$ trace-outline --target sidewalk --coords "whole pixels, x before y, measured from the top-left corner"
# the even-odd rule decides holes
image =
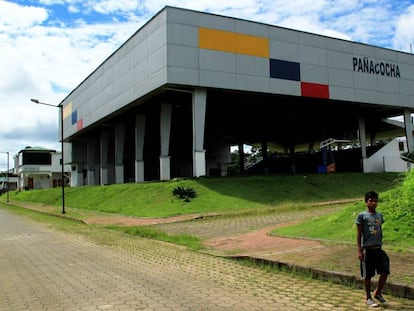
[[[319,241],[300,239],[292,239],[267,235],[275,227],[269,227],[235,237],[211,239],[208,245],[213,248],[212,252],[217,254],[226,255],[235,259],[252,261],[261,264],[275,266],[281,269],[310,275],[314,278],[325,280],[340,284],[355,286],[362,288],[363,284],[359,274],[359,268],[355,246],[343,244],[325,243]],[[412,281],[414,277],[414,254],[403,254],[386,250],[391,259],[391,273],[385,289],[388,294],[405,298],[414,299],[414,285]],[[374,277],[372,284],[376,284],[378,277]],[[255,240],[260,242],[255,244]]]
[[[309,211],[304,213],[299,217],[297,213],[279,215],[275,214],[258,216],[223,218],[205,217],[199,220],[193,220],[176,223],[158,224],[154,226],[171,234],[184,233],[194,235],[204,239],[209,253],[221,256],[225,256],[236,259],[245,259],[260,263],[277,266],[286,270],[292,270],[305,273],[319,279],[329,280],[334,282],[362,287],[357,256],[356,246],[347,244],[305,239],[293,239],[268,235],[275,228],[310,216]],[[414,300],[414,251],[402,253],[389,250],[385,244],[384,248],[390,257],[391,263],[391,272],[385,290],[389,294]],[[335,208],[326,212],[334,212]],[[378,278],[373,278],[374,283]]]
[[[248,260],[268,265],[276,266],[281,269],[301,272],[316,278],[344,284],[362,287],[362,283],[359,275],[359,266],[356,253],[356,247],[352,245],[303,239],[292,239],[272,236],[268,234],[273,228],[308,217],[314,211],[307,211],[298,216],[298,213],[289,213],[225,218],[214,215],[187,215],[169,218],[157,219],[112,216],[88,218],[81,220],[88,223],[124,225],[128,226],[149,225],[171,234],[185,233],[197,236],[204,240],[207,249],[203,251],[213,255],[240,260]],[[385,249],[391,258],[391,273],[384,292],[400,297],[414,299],[414,252],[403,253],[389,251],[385,245]],[[55,211],[56,207],[21,202],[13,203],[17,205],[47,213],[51,210]],[[338,208],[328,208],[317,213],[328,213],[333,212]],[[73,217],[70,212],[59,216],[69,218]]]

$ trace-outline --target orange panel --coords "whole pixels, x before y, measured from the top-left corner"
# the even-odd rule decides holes
[[[235,53],[235,34],[231,32],[203,28],[199,28],[199,48],[229,52]]]
[[[266,38],[240,34],[236,34],[236,53],[248,55],[261,57],[268,58],[269,56],[269,40]]]
[[[267,38],[252,36],[250,35],[238,34],[231,32],[219,30],[203,28],[199,28],[199,48],[214,50],[233,53],[269,58],[269,41]]]

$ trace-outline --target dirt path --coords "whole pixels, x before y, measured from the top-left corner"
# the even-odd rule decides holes
[[[249,255],[253,256],[258,255],[264,255],[293,252],[299,252],[306,249],[317,249],[322,247],[320,242],[311,240],[285,238],[268,235],[272,230],[281,226],[272,226],[259,229],[252,232],[230,237],[223,237],[210,239],[206,242],[206,246],[211,247],[220,252],[228,253],[237,252],[237,255]]]

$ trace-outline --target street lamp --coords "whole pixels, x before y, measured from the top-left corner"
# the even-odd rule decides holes
[[[57,105],[57,106],[41,102],[37,99],[31,99],[31,101],[37,104],[39,104],[53,107],[61,109],[60,110],[60,118],[61,138],[61,170],[62,180],[61,184],[62,194],[62,214],[65,214],[65,198],[64,177],[64,146],[63,137],[64,139],[63,132],[63,104]]]
[[[0,152],[1,153],[7,154],[7,170],[6,174],[7,188],[7,203],[9,203],[9,152]],[[4,188],[4,183],[3,185],[3,190]]]

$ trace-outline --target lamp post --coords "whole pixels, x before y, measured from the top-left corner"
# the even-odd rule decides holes
[[[7,203],[9,203],[9,152],[0,152],[6,154],[7,154],[7,170],[6,174],[7,188]],[[4,183],[3,185],[3,190],[4,188]]]
[[[65,198],[64,177],[64,156],[63,127],[63,104],[57,105],[57,106],[41,102],[37,99],[31,99],[31,101],[37,104],[39,104],[53,107],[61,109],[60,110],[60,127],[61,131],[60,135],[61,141],[61,170],[62,180],[61,184],[62,194],[62,214],[65,214]]]

